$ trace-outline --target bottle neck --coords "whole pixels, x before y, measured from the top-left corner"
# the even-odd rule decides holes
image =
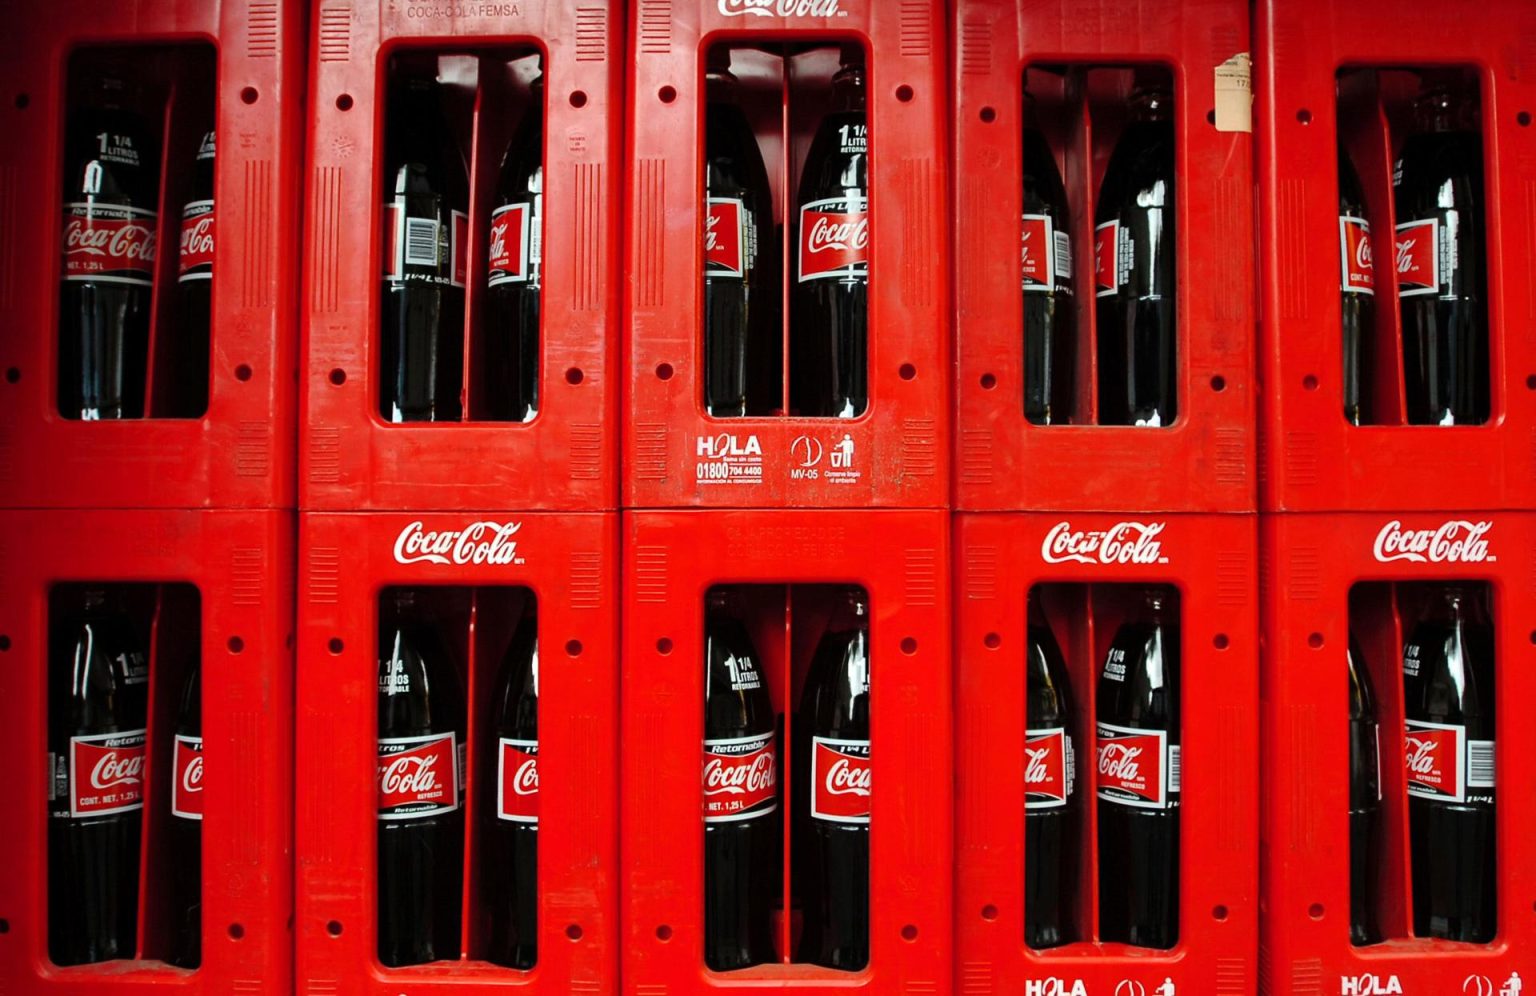
[[[833,109],[835,113],[858,112],[864,111],[866,106],[865,83],[865,69],[861,66],[844,65],[833,78]]]
[[[1138,122],[1171,122],[1171,98],[1168,92],[1160,90],[1146,90],[1132,96],[1132,120]]]
[[[1442,133],[1457,130],[1456,108],[1449,92],[1442,90],[1433,90],[1420,97],[1416,107],[1416,113],[1421,131],[1432,133]]]

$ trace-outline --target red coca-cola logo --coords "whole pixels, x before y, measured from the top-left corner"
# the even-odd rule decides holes
[[[203,770],[203,742],[201,738],[177,735],[175,739],[172,772],[172,797],[171,806],[173,814],[179,817],[200,820],[203,816],[202,786]]]
[[[520,565],[524,559],[518,555],[516,535],[521,529],[521,522],[500,523],[487,520],[477,521],[457,530],[427,530],[421,520],[408,524],[397,537],[393,550],[395,560],[401,564],[431,563],[442,565],[486,564],[491,565]]]
[[[1108,801],[1146,808],[1162,808],[1167,805],[1169,796],[1165,757],[1167,733],[1126,728],[1100,723],[1097,729],[1097,768],[1099,797]]]
[[[1024,214],[1022,220],[1021,262],[1024,290],[1051,290],[1053,283],[1051,269],[1051,263],[1054,250],[1050,217],[1044,215]]]
[[[109,277],[116,281],[147,284],[151,281],[156,254],[157,237],[154,226],[155,213],[130,208],[95,205],[68,205],[63,235],[65,279],[85,280]]]
[[[1118,267],[1117,256],[1119,236],[1119,221],[1109,221],[1096,226],[1094,236],[1094,251],[1096,296],[1105,296],[1118,292]]]
[[[1342,277],[1342,289],[1348,292],[1374,294],[1374,271],[1369,226],[1365,219],[1349,216],[1339,216]]]
[[[540,812],[538,761],[538,745],[536,741],[503,738],[499,740],[497,814],[499,819],[517,822],[538,824]]]
[[[1064,729],[1027,731],[1024,754],[1025,774],[1026,808],[1031,809],[1060,807],[1065,805],[1072,791],[1068,739]]]
[[[133,810],[142,807],[144,770],[146,759],[144,730],[75,737],[70,740],[70,787],[71,815],[76,817],[93,816]]]
[[[710,276],[742,276],[744,272],[743,203],[740,199],[710,198],[706,210],[704,249],[706,268]]]
[[[776,755],[772,733],[759,736],[704,741],[702,761],[703,813],[706,822],[724,822],[754,817],[773,811],[776,805]]]
[[[718,0],[717,5],[720,13],[725,16],[747,15],[789,17],[799,16],[808,17],[833,17],[840,13],[840,0]]]
[[[528,275],[529,206],[525,201],[499,207],[491,216],[488,258],[489,286],[496,286],[501,283],[525,281]]]
[[[1487,537],[1492,525],[1492,520],[1474,521],[1453,518],[1435,528],[1414,530],[1404,529],[1401,520],[1391,520],[1378,532],[1373,547],[1373,557],[1380,562],[1407,561],[1421,563],[1483,563],[1497,560],[1490,553]]]
[[[1465,731],[1463,727],[1434,725],[1408,721],[1405,741],[1405,759],[1409,794],[1428,798],[1461,800],[1465,799],[1464,755],[1462,747]]]
[[[866,202],[863,198],[834,198],[810,202],[801,208],[801,238],[799,258],[799,281],[831,277],[841,277],[859,273],[867,267],[870,233]]]
[[[1438,240],[1440,224],[1438,218],[1401,223],[1396,227],[1395,259],[1400,295],[1407,296],[1439,293],[1440,285]]]
[[[417,737],[381,739],[378,744],[379,814],[382,819],[412,818],[455,809],[459,806],[459,794],[456,734],[449,733]]]
[[[212,200],[188,203],[183,215],[180,238],[179,271],[180,280],[211,276],[215,239],[215,217]]]
[[[871,776],[869,742],[813,737],[811,765],[812,818],[840,823],[868,823],[870,816]]]
[[[1158,537],[1167,523],[1146,523],[1134,521],[1123,521],[1103,530],[1074,530],[1069,521],[1061,521],[1048,532],[1041,545],[1041,556],[1046,563],[1071,562],[1108,565],[1167,563]]]

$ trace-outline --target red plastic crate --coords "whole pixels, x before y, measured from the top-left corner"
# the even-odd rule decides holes
[[[0,878],[0,918],[8,926],[0,944],[0,989],[88,996],[132,992],[227,993],[285,984],[292,968],[292,747],[291,678],[293,523],[291,512],[173,511],[17,511],[0,513],[0,553],[8,567],[0,578],[0,626],[8,665],[0,721],[12,734],[19,769],[34,773],[0,813],[0,832],[16,858],[12,872]],[[49,593],[53,584],[72,581],[141,582],[153,593],[144,821],[138,959],[58,969],[49,962],[47,934],[47,685]],[[193,973],[158,961],[171,942],[164,905],[172,854],[164,836],[169,807],[170,744],[188,661],[200,653],[206,768],[202,830],[202,966]],[[168,596],[171,585],[196,587],[197,604]],[[201,645],[192,644],[189,613],[199,621]]]
[[[305,759],[298,776],[297,978],[303,992],[460,994],[476,992],[607,993],[617,988],[617,747],[618,693],[617,518],[616,513],[556,514],[502,512],[448,513],[303,513],[300,518],[301,599],[299,612],[298,755]],[[487,803],[474,749],[467,752],[464,958],[399,969],[381,967],[376,954],[378,605],[381,588],[473,586],[467,628],[457,633],[470,704],[466,743],[477,745],[487,736],[494,679],[516,613],[499,612],[494,589],[526,588],[537,598],[541,656],[539,722],[540,811],[538,963],[529,973],[506,969],[467,956],[485,950],[478,881],[479,814]],[[487,563],[446,551],[434,562],[402,545],[409,533],[462,533],[482,523],[519,527],[505,536],[514,546]],[[470,541],[491,541],[491,529]]]
[[[949,228],[944,211],[949,165],[944,4],[930,0],[882,3],[719,0],[638,0],[632,16],[625,310],[626,376],[623,503],[625,507],[945,506],[948,498],[949,374]],[[810,43],[834,46],[846,40],[864,44],[866,52],[870,164],[869,403],[854,419],[771,417],[713,418],[702,408],[704,54],[715,43],[750,46]],[[789,111],[787,82],[778,112],[756,123],[764,150],[788,149],[778,170],[767,155],[777,221],[786,234],[785,204],[792,200],[814,122]],[[724,482],[709,475],[732,464],[758,470]],[[788,342],[789,243],[781,238]],[[846,439],[850,461],[841,472],[833,448]]]
[[[1220,66],[1249,48],[1249,5],[1240,1],[1165,4],[1143,10],[1116,4],[1089,12],[1067,5],[990,0],[958,0],[953,6],[955,45],[957,387],[955,504],[965,510],[1003,510],[1229,512],[1255,508],[1254,280],[1250,134],[1228,129],[1246,123],[1247,103],[1218,78]],[[1038,426],[1025,420],[1021,278],[1022,140],[1025,70],[1040,67],[1158,67],[1172,76],[1176,142],[1178,413],[1172,427],[1157,429],[1082,424]],[[1068,195],[1076,277],[1078,411],[1097,412],[1093,276],[1094,206],[1113,142],[1124,116],[1129,83],[1066,77],[1038,94],[1042,128],[1058,154]],[[1148,466],[1181,467],[1183,474],[1147,474]]]
[[[1536,948],[1529,898],[1536,885],[1536,865],[1527,828],[1536,817],[1536,801],[1522,789],[1521,761],[1533,750],[1531,724],[1522,721],[1520,707],[1536,696],[1530,665],[1536,652],[1536,516],[1530,513],[1382,511],[1264,517],[1261,529],[1265,564],[1264,639],[1268,660],[1263,679],[1264,787],[1263,865],[1265,974],[1259,992],[1460,993],[1508,994],[1510,974],[1517,971],[1528,989],[1536,973],[1530,953]],[[1494,944],[1474,945],[1411,937],[1411,899],[1403,743],[1403,645],[1414,620],[1385,582],[1482,581],[1490,586],[1495,640],[1498,932]],[[1379,914],[1386,943],[1358,948],[1350,944],[1349,752],[1346,647],[1352,627],[1373,680],[1381,734],[1382,806]],[[1385,537],[1408,535],[1429,541],[1449,525],[1442,542],[1387,543]]]
[[[957,792],[956,986],[963,993],[1074,992],[1130,994],[1251,994],[1255,990],[1258,929],[1258,616],[1255,569],[1256,523],[1252,515],[1151,515],[1132,520],[1103,513],[963,514],[956,517],[956,666]],[[1091,941],[1040,951],[1027,948],[1024,938],[1024,777],[1026,600],[1032,587],[1063,584],[1089,587],[1047,602],[1044,609],[1065,655],[1081,738],[1094,715],[1096,680],[1114,632],[1113,586],[1163,584],[1177,589],[1181,615],[1181,899],[1179,943],[1169,952]],[[1097,919],[1095,772],[1088,747],[1078,749],[1077,777],[1083,801],[1077,922],[1081,936],[1094,938]],[[1122,562],[1108,541],[1137,555]]]
[[[628,994],[775,991],[810,993],[945,993],[951,968],[950,904],[951,844],[948,515],[931,511],[785,511],[626,512],[622,812],[624,934],[623,991]],[[869,965],[852,973],[787,962],[717,974],[706,969],[703,956],[703,828],[699,752],[704,722],[704,608],[706,591],[717,584],[788,585],[858,584],[868,593],[870,613],[872,788]],[[792,586],[779,604],[781,630],[758,633],[775,705],[786,714],[779,774],[785,800],[793,799],[794,692],[828,614],[796,598]],[[777,917],[778,950],[788,952],[793,917]]]
[[[488,507],[600,510],[616,507],[618,383],[614,378],[619,295],[616,273],[619,227],[622,5],[603,0],[571,4],[540,0],[501,4],[355,4],[325,0],[315,6],[313,82],[303,315],[305,343],[301,394],[300,505],[312,510],[473,509]],[[379,413],[380,259],[385,75],[388,56],[408,48],[467,55],[497,50],[542,54],[545,98],[543,277],[539,416],[527,424],[483,421],[389,425]],[[465,374],[469,416],[475,417],[477,343],[485,333],[483,294],[491,197],[512,121],[487,111],[488,83],[474,91],[471,124]]]
[[[1266,388],[1262,417],[1265,452],[1261,474],[1262,507],[1306,512],[1367,509],[1524,508],[1536,505],[1536,461],[1531,456],[1536,427],[1536,344],[1525,331],[1536,314],[1535,256],[1527,234],[1536,222],[1536,203],[1530,199],[1536,136],[1526,125],[1536,98],[1529,48],[1509,42],[1536,33],[1536,9],[1518,0],[1448,6],[1417,0],[1385,10],[1377,5],[1266,0],[1257,5],[1259,151],[1264,325],[1261,365]],[[1450,428],[1402,424],[1402,369],[1396,271],[1392,266],[1377,266],[1376,325],[1379,389],[1391,423],[1351,427],[1342,416],[1337,139],[1343,137],[1362,180],[1378,259],[1392,259],[1386,236],[1395,226],[1389,187],[1394,154],[1388,135],[1399,127],[1375,93],[1363,94],[1363,106],[1349,114],[1341,100],[1362,101],[1361,95],[1336,95],[1336,74],[1342,67],[1430,67],[1461,63],[1475,72],[1479,81],[1485,176],[1492,415],[1486,425]],[[1350,119],[1369,120],[1369,127],[1347,127]]]
[[[0,90],[5,91],[7,140],[0,154],[0,321],[9,331],[0,343],[7,384],[0,394],[0,476],[8,482],[0,504],[11,506],[266,507],[292,505],[296,267],[289,265],[298,231],[304,5],[290,0],[182,5],[140,5],[70,0],[16,8],[0,46]],[[219,231],[212,284],[211,385],[207,414],[195,419],[156,418],[87,423],[60,417],[56,398],[62,185],[67,61],[80,46],[198,46],[216,49],[216,129],[219,137],[215,192]],[[182,204],[166,192],[183,193],[198,142],[183,110],[188,80],[145,59],[138,66],[170,94],[152,128],[164,133],[159,158],[170,167],[162,178],[151,339],[175,335],[174,291]],[[146,405],[153,412],[170,369],[151,366]]]

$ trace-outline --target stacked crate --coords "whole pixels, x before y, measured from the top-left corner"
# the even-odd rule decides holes
[[[1263,993],[1519,993],[1532,977],[1528,797],[1520,792],[1520,762],[1533,748],[1518,708],[1530,699],[1528,668],[1536,625],[1532,551],[1536,359],[1527,327],[1536,310],[1530,240],[1533,143],[1529,44],[1536,17],[1525,3],[1494,2],[1447,10],[1429,2],[1393,6],[1269,1],[1256,7],[1264,340],[1261,472],[1265,751]],[[1496,718],[1492,771],[1471,779],[1472,788],[1494,782],[1496,928],[1490,943],[1451,942],[1415,926],[1409,791],[1405,645],[1435,590],[1449,583],[1469,586],[1492,620],[1492,688],[1477,691]],[[1400,300],[1414,265],[1394,202],[1393,162],[1400,155],[1420,74],[1437,77],[1454,74],[1463,93],[1475,94],[1485,202],[1478,207],[1485,236],[1487,370],[1474,372],[1491,410],[1481,425],[1411,425]],[[1374,322],[1361,328],[1361,424],[1346,421],[1344,371],[1339,160],[1343,154],[1358,172],[1376,255]],[[1373,687],[1379,734],[1380,794],[1351,792],[1349,654]],[[1380,822],[1358,859],[1359,893],[1351,885],[1351,811],[1375,808]],[[1352,943],[1352,922],[1375,918],[1380,943]],[[1446,791],[1467,794],[1466,780]]]
[[[0,539],[5,567],[0,583],[0,653],[7,663],[0,722],[11,733],[17,789],[0,815],[0,831],[15,858],[0,887],[0,987],[20,992],[105,994],[151,990],[202,994],[281,991],[291,974],[293,429],[296,268],[289,261],[298,226],[305,5],[285,1],[150,7],[75,0],[14,10],[0,53],[8,141],[0,151],[0,363],[6,372],[0,398]],[[85,586],[112,590],[148,653],[146,755],[139,779],[116,791],[127,819],[141,821],[134,931],[115,960],[65,966],[54,964],[48,924],[85,924],[95,913],[49,895],[49,800],[58,787],[48,731],[51,700],[68,688],[71,649],[66,626]],[[79,84],[102,73],[120,74],[145,120],[143,156],[159,166],[148,277],[148,342],[129,343],[128,367],[149,353],[128,391],[143,397],[142,416],[89,422],[64,411],[60,352],[65,326],[60,290],[67,246],[60,204],[71,199],[65,134],[81,109]],[[203,344],[177,308],[179,236],[202,132],[217,132],[209,342]],[[200,668],[203,782],[174,815],[173,753],[184,690],[193,667]],[[173,882],[195,874],[200,880],[200,956],[193,967],[177,941],[185,910],[172,908]],[[200,857],[184,849],[193,798],[200,800]],[[111,812],[112,797],[98,794],[89,805]]]
[[[1100,16],[1058,5],[962,0],[953,9],[957,340],[955,454],[955,666],[956,792],[955,992],[990,993],[1241,994],[1255,991],[1258,926],[1258,616],[1256,604],[1255,381],[1247,5],[1240,2],[1165,5],[1139,13],[1122,5]],[[1098,890],[1108,857],[1098,849],[1100,762],[1094,743],[1099,678],[1118,624],[1133,611],[1135,590],[1160,585],[1175,607],[1182,648],[1176,678],[1181,759],[1176,942],[1166,950],[1105,940]],[[1101,424],[1095,297],[1095,204],[1133,86],[1152,81],[1171,86],[1175,143],[1177,418],[1162,429]],[[1026,669],[1032,596],[1064,657],[1074,708],[1066,732],[1076,742],[1076,853],[1044,857],[1045,867],[1076,867],[1060,886],[1070,895],[1065,944],[1036,950],[1026,942]],[[1027,420],[1020,243],[1026,91],[1066,186],[1073,259],[1056,274],[1075,275],[1076,362],[1069,378],[1076,400],[1048,426]]]
[[[297,749],[297,989],[307,993],[605,993],[617,990],[618,525],[617,502],[618,334],[623,6],[606,2],[372,6],[322,0],[312,10],[310,141],[302,310],[305,333],[300,392]],[[467,693],[461,930],[453,945],[428,963],[389,968],[380,961],[377,743],[382,601],[393,588],[411,588]],[[433,60],[444,91],[445,130],[468,165],[462,385],[454,385],[462,419],[391,424],[381,410],[384,322],[381,290],[387,217],[386,139],[392,89],[402,59]],[[484,747],[495,742],[493,702],[498,669],[524,605],[536,605],[539,646],[537,926],[535,965],[526,971],[491,963],[491,904],[511,901],[493,882],[499,859],[487,850],[497,815],[497,778]],[[512,330],[497,326],[486,293],[491,216],[503,152],[535,101],[542,101],[543,230],[528,233],[542,270],[536,418],[497,421],[499,391],[491,355]]]

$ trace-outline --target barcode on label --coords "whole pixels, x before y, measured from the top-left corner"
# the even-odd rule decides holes
[[[1490,788],[1495,786],[1495,742],[1469,740],[1467,760],[1467,787],[1477,787]]]
[[[438,253],[439,223],[436,219],[420,218],[407,218],[405,234],[405,263],[409,265],[428,266],[435,267],[438,263]]]
[[[1065,232],[1056,229],[1053,233],[1054,245],[1054,273],[1059,279],[1070,280],[1072,276],[1071,240],[1069,235]]]
[[[1181,749],[1179,745],[1170,745],[1168,749],[1168,792],[1172,794],[1181,792]]]

